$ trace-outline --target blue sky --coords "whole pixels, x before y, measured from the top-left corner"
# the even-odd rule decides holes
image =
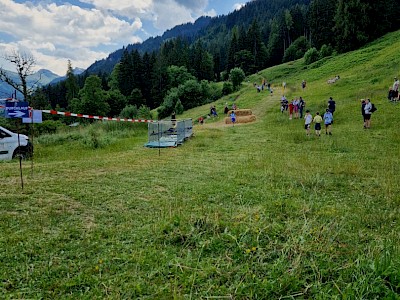
[[[160,35],[166,30],[183,23],[192,22],[202,15],[215,16],[229,13],[252,0],[85,0],[55,1],[45,0],[41,1],[33,0],[29,1],[17,0],[0,0],[0,56],[3,57],[13,51],[30,54],[36,59],[36,69],[47,69],[59,75],[65,75],[67,68],[67,63],[70,59],[73,67],[87,68],[95,61],[107,57],[109,53],[121,48],[125,45],[143,41],[152,36]],[[6,69],[14,71],[12,66],[0,58],[0,67]]]

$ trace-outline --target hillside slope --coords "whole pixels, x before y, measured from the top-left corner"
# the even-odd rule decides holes
[[[259,105],[266,105],[275,111],[279,110],[279,102],[283,93],[289,99],[301,96],[307,100],[308,108],[324,110],[330,95],[336,100],[338,107],[345,114],[359,108],[360,98],[370,98],[380,106],[381,102],[388,111],[389,115],[394,110],[387,101],[387,93],[393,82],[393,78],[400,75],[400,58],[397,54],[400,44],[400,31],[389,34],[378,40],[358,50],[335,56],[324,58],[308,66],[304,65],[303,59],[269,68],[249,77],[240,91],[235,94],[225,97],[216,103],[218,111],[222,113],[225,103],[232,104],[234,98],[240,97],[235,101],[240,107],[257,109]],[[273,96],[265,93],[258,93],[253,86],[254,82],[260,85],[263,78],[270,82],[274,91]],[[184,117],[196,118],[208,111],[208,105],[185,112]],[[340,76],[340,80],[333,84],[327,84],[327,80],[336,76]],[[307,88],[302,92],[301,85],[302,80],[307,80]],[[282,82],[287,82],[287,89],[283,91]]]
[[[394,76],[398,75],[400,32],[394,32],[358,51],[326,59],[306,68],[301,60],[268,69],[250,77],[240,91],[216,101],[220,119],[207,119],[205,126],[195,125],[195,135],[179,147],[159,150],[143,148],[148,133],[142,123],[128,128],[118,123],[94,123],[83,138],[84,128],[61,134],[43,137],[36,144],[33,175],[25,175],[25,187],[22,192],[18,187],[20,173],[17,161],[1,164],[0,199],[0,221],[2,260],[0,293],[9,298],[210,299],[397,299],[400,294],[400,180],[399,157],[400,137],[398,130],[400,104],[389,103],[386,94]],[[290,119],[279,111],[282,81],[287,81],[287,97],[304,96],[312,113],[324,110],[330,95],[338,102],[332,136],[306,137],[302,120]],[[259,119],[254,123],[237,126],[222,126],[222,110],[225,102],[234,102],[241,108],[251,108]],[[364,131],[360,109],[360,97],[370,97],[379,109],[372,117],[372,128]],[[257,93],[252,83],[260,83],[263,77],[273,82],[274,93]],[[196,118],[209,112],[209,105],[188,111],[182,117]],[[326,80],[339,74],[342,79],[329,86]],[[304,93],[299,84],[304,78],[309,83]],[[31,164],[24,164],[24,174],[31,173]]]

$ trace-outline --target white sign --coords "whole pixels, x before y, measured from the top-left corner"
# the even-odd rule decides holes
[[[42,111],[40,110],[34,110],[30,111],[30,117],[28,118],[23,118],[22,121],[24,123],[32,123],[32,116],[33,118],[33,123],[42,123]]]

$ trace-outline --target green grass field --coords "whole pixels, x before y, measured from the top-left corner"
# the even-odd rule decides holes
[[[0,298],[5,299],[332,299],[400,299],[400,165],[399,104],[390,103],[385,97],[395,75],[400,75],[400,32],[394,32],[360,50],[329,58],[305,67],[302,60],[270,68],[250,77],[241,90],[216,102],[220,118],[194,127],[195,135],[180,147],[159,150],[142,147],[147,141],[147,128],[142,124],[130,126],[97,124],[88,129],[39,138],[36,143],[33,175],[30,161],[23,163],[25,189],[20,188],[19,161],[0,163]],[[287,97],[303,96],[312,114],[325,109],[329,96],[337,102],[332,136],[306,137],[302,120],[291,120],[279,111],[282,80],[288,83]],[[238,108],[251,108],[257,117],[256,123],[234,126],[224,126],[221,115],[225,101],[231,105],[235,97]],[[369,97],[379,110],[372,115],[372,128],[364,131],[359,98]],[[257,93],[252,84],[264,78],[273,82],[274,94]],[[186,112],[182,117],[195,119],[208,112],[208,105]],[[341,79],[331,86],[325,81],[339,74]],[[300,85],[304,78],[309,84],[303,93]],[[93,141],[100,146],[94,150]]]

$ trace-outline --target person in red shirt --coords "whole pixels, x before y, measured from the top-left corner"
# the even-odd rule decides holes
[[[201,115],[198,119],[199,124],[203,124],[204,123],[204,119]]]
[[[292,100],[289,104],[289,119],[291,120],[293,115],[294,105]]]

